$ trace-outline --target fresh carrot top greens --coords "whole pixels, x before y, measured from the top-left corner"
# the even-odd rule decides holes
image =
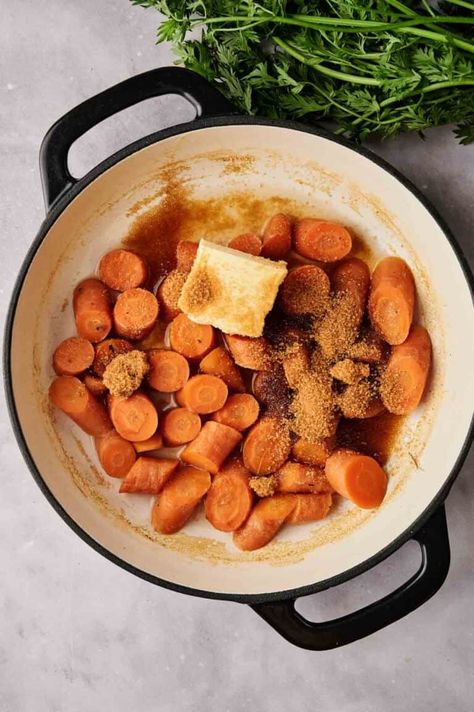
[[[77,333],[62,341],[51,355],[55,376],[48,391],[51,403],[93,439],[100,464],[109,477],[122,480],[116,487],[123,496],[155,496],[150,525],[163,535],[181,530],[202,504],[207,521],[218,531],[232,533],[234,546],[248,552],[267,545],[283,527],[317,521],[327,516],[336,497],[343,497],[358,507],[371,509],[381,505],[390,482],[384,468],[401,419],[419,406],[429,377],[432,354],[431,339],[425,328],[413,322],[417,286],[408,264],[397,256],[382,259],[371,274],[368,264],[353,255],[351,230],[344,226],[311,216],[299,218],[280,213],[268,218],[258,235],[237,225],[226,256],[245,253],[245,263],[279,264],[286,275],[279,286],[259,336],[225,332],[210,322],[197,323],[180,298],[188,279],[194,280],[200,242],[181,241],[177,246],[176,259],[155,285],[150,283],[152,271],[143,255],[117,247],[99,260],[98,276],[82,280],[73,291],[73,310]],[[238,324],[239,301],[226,296],[224,280],[220,300],[226,307],[226,322]],[[235,291],[236,278],[250,280],[252,272],[232,276]]]

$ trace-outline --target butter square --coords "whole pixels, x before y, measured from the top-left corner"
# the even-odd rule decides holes
[[[262,336],[265,317],[273,306],[279,287],[287,273],[287,266],[285,261],[275,261],[245,253],[201,239],[192,268],[183,287],[178,303],[179,308],[195,323],[208,324],[220,329],[225,333],[253,337]]]

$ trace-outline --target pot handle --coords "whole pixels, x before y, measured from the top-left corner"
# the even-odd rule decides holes
[[[282,636],[290,642],[299,647],[310,650],[328,650],[354,642],[379,630],[400,619],[420,606],[436,593],[443,583],[449,570],[450,558],[449,542],[444,505],[441,505],[426,523],[412,537],[421,547],[422,561],[419,569],[411,578],[393,592],[378,601],[355,612],[330,621],[319,623],[310,622],[295,610],[295,599],[271,603],[252,605],[253,609]]]
[[[233,114],[235,110],[231,103],[203,77],[187,69],[178,67],[164,67],[145,72],[125,80],[86,100],[60,118],[49,130],[43,140],[40,150],[40,168],[45,204],[48,209],[57,198],[73,186],[76,181],[69,172],[67,159],[69,150],[74,141],[96,125],[116,113],[146,99],[166,94],[179,95],[188,100],[196,109],[196,118],[224,114]]]

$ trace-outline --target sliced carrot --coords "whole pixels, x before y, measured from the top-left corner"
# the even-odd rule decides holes
[[[179,446],[194,440],[197,436],[201,428],[201,420],[199,415],[188,410],[186,408],[178,407],[166,411],[163,416],[160,423],[161,432],[166,443],[171,446]]]
[[[156,408],[150,399],[144,393],[136,392],[128,398],[110,397],[109,400],[110,416],[115,428],[120,435],[127,440],[134,442],[146,441],[155,434],[158,424],[158,416]]]
[[[300,494],[294,495],[295,501],[295,506],[286,520],[286,524],[297,524],[317,521],[326,517],[332,504],[332,497],[331,493],[322,493],[320,494]]]
[[[132,443],[137,453],[148,452],[161,449],[163,445],[162,437],[160,433],[156,432],[156,433],[146,440],[139,442],[134,442]]]
[[[221,531],[235,531],[245,522],[249,515],[253,504],[253,493],[249,486],[249,473],[239,459],[234,459],[223,467],[215,476],[206,497],[205,504],[205,513],[208,520],[215,528]]]
[[[233,357],[236,364],[244,368],[255,370],[266,370],[271,364],[271,351],[270,346],[264,337],[260,337],[254,338],[236,335],[226,335],[225,338],[227,345]]]
[[[179,460],[141,456],[136,461],[128,472],[120,487],[119,493],[131,493],[158,494],[176,470],[179,464]]]
[[[222,379],[230,389],[240,392],[245,391],[245,385],[240,371],[234,362],[228,351],[220,345],[208,353],[201,361],[199,365],[200,371],[209,375],[213,375]]]
[[[133,444],[121,437],[115,430],[112,430],[104,436],[95,440],[95,444],[100,463],[108,475],[112,477],[121,478],[125,477],[135,462],[137,456]]]
[[[328,480],[322,468],[312,466],[294,462],[287,462],[276,472],[277,482],[277,491],[283,493],[331,493],[333,489]]]
[[[252,233],[245,233],[235,237],[228,242],[228,247],[242,252],[256,256],[260,256],[262,245],[260,238],[256,235]]]
[[[393,347],[389,361],[381,379],[380,393],[384,405],[390,412],[399,415],[407,415],[417,408],[423,395],[427,381],[430,368],[432,348],[430,336],[424,327],[415,324],[411,329],[407,338],[404,343]]]
[[[209,414],[221,409],[227,400],[228,392],[227,385],[218,377],[205,374],[200,374],[191,377],[180,391],[180,399],[186,408],[194,413],[205,414]]]
[[[269,412],[277,414],[284,414],[288,412],[291,398],[284,372],[280,364],[274,364],[274,367],[266,371],[259,371],[255,373],[252,383],[252,390],[258,401],[266,406]]]
[[[384,411],[384,406],[379,397],[377,389],[366,378],[357,383],[346,386],[344,390],[338,397],[337,402],[342,414],[346,418],[369,418],[378,415]]]
[[[87,388],[79,379],[73,376],[59,376],[52,383],[49,389],[49,396],[52,403],[74,421],[85,432],[96,437],[102,436],[112,430],[112,424],[105,407]]]
[[[235,545],[240,549],[246,551],[251,551],[262,547],[269,543],[281,528],[290,515],[296,504],[294,495],[289,495],[282,494],[272,496],[259,500],[251,512],[245,523],[241,528],[234,532],[233,539]]]
[[[140,288],[135,288],[124,291],[120,294],[115,304],[113,312],[114,324],[117,335],[134,340],[142,339],[153,330],[158,317],[159,307],[157,299],[150,291]]]
[[[333,290],[337,293],[351,293],[355,298],[355,302],[362,313],[364,312],[370,285],[370,271],[367,265],[363,260],[354,257],[346,259],[336,265],[331,274],[331,279]]]
[[[255,424],[246,437],[243,447],[242,453],[244,465],[254,474],[265,475],[277,471],[286,461],[290,452],[291,442],[288,428],[283,421],[274,417],[266,416]]]
[[[371,285],[368,309],[371,322],[378,333],[391,345],[398,345],[404,342],[408,335],[412,323],[415,300],[415,284],[413,275],[409,267],[402,259],[395,257],[387,257],[378,263],[373,273]]]
[[[81,373],[91,366],[94,359],[94,348],[88,340],[78,337],[70,337],[59,344],[56,348],[53,354],[53,368],[58,375],[76,375]]]
[[[170,481],[166,483],[152,510],[152,526],[162,534],[171,534],[182,528],[211,486],[211,479],[209,473],[193,467],[183,467],[176,472]]]
[[[215,347],[215,333],[212,326],[199,324],[193,322],[184,314],[179,314],[172,322],[170,328],[170,342],[173,349],[187,358],[195,360],[200,360]]]
[[[259,413],[259,406],[258,401],[250,394],[245,393],[241,394],[236,394],[229,396],[224,406],[213,414],[212,419],[218,422],[231,427],[239,431],[243,431],[249,427],[257,420]]]
[[[292,448],[292,453],[296,460],[310,465],[319,466],[323,466],[336,445],[336,440],[335,435],[322,440],[311,442],[302,438],[298,439],[294,444]]]
[[[107,388],[103,383],[102,379],[90,374],[86,374],[84,377],[84,383],[90,392],[95,396],[99,397],[103,395],[107,392]]]
[[[177,264],[177,269],[187,273],[191,271],[198,248],[199,244],[198,242],[184,241],[180,241],[177,246],[176,252]]]
[[[117,356],[133,350],[132,344],[124,339],[111,338],[103,341],[96,345],[95,350],[95,357],[92,365],[92,369],[97,376],[102,377],[109,363]]]
[[[348,449],[336,449],[326,461],[325,472],[331,485],[337,493],[348,499],[361,508],[371,509],[380,505],[385,495],[387,487],[387,475],[374,458]]]
[[[226,459],[242,439],[241,433],[225,425],[211,421],[205,423],[197,437],[189,444],[181,454],[181,459],[185,462],[196,467],[206,470],[212,474],[216,474],[222,466]]]
[[[292,269],[286,276],[279,293],[280,302],[284,311],[290,315],[310,314],[317,317],[321,316],[327,308],[329,302],[330,282],[328,275],[319,267],[315,265],[304,265]]]
[[[292,222],[288,215],[280,213],[270,218],[264,230],[263,235],[261,251],[261,256],[277,260],[284,258],[291,248],[291,234]]]
[[[98,273],[101,280],[111,289],[122,292],[133,288],[142,287],[147,281],[149,274],[148,266],[145,260],[137,254],[131,251],[123,249],[115,249],[105,254],[100,261],[98,268]]]
[[[76,326],[79,336],[93,343],[96,343],[106,338],[112,327],[112,310],[110,294],[106,286],[100,280],[93,278],[89,278],[82,281],[75,289],[73,295],[73,309],[75,317]]]
[[[148,351],[148,358],[150,366],[150,370],[147,377],[149,385],[156,390],[165,393],[171,393],[177,391],[183,387],[188,380],[190,371],[188,363],[184,357],[180,354],[170,350],[161,349]]]
[[[344,258],[350,251],[352,247],[352,239],[348,230],[341,225],[335,223],[323,221],[312,218],[304,218],[297,221],[294,232],[294,248],[297,253],[308,259],[316,260],[324,262],[333,262]]]
[[[187,277],[187,273],[179,270],[172,270],[163,280],[160,284],[157,291],[157,296],[160,307],[159,311],[160,317],[166,322],[170,322],[180,314],[181,310],[178,306],[178,301],[183,287]]]

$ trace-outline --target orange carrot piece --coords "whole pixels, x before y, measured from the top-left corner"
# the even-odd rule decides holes
[[[250,513],[253,502],[253,493],[249,486],[249,473],[239,459],[234,459],[223,467],[215,476],[205,499],[205,515],[209,522],[217,529],[221,531],[234,531],[244,524]]]
[[[376,331],[391,345],[398,345],[404,342],[408,335],[412,323],[415,300],[415,284],[413,275],[409,267],[402,259],[395,257],[387,257],[378,263],[373,273],[368,307],[370,320]]]
[[[355,302],[362,313],[364,312],[370,285],[370,271],[366,263],[359,258],[353,257],[341,261],[332,271],[331,278],[333,289],[336,293],[351,293],[355,298]]]
[[[267,475],[280,469],[287,459],[290,452],[291,443],[288,427],[280,420],[274,417],[266,416],[255,424],[246,437],[243,447],[242,453],[244,465],[254,474]]]
[[[155,434],[158,424],[158,416],[156,408],[150,399],[144,394],[136,391],[133,395],[127,398],[109,397],[110,416],[116,430],[125,439],[134,442],[146,441]]]
[[[371,509],[379,506],[384,498],[387,487],[387,475],[374,458],[346,449],[337,449],[330,456],[326,462],[325,469],[326,476],[335,491],[358,506],[365,509]]]
[[[204,374],[200,374],[191,377],[180,391],[180,400],[187,409],[195,413],[204,414],[209,414],[221,409],[227,400],[228,392],[227,385],[219,378],[215,376]]]
[[[326,517],[332,504],[332,497],[331,493],[322,493],[320,494],[301,494],[293,495],[295,498],[295,506],[286,520],[286,524],[297,524],[317,521]]]
[[[211,486],[211,479],[209,473],[193,467],[183,467],[177,471],[170,481],[166,483],[152,510],[152,526],[162,534],[171,534],[181,529],[191,516],[193,512]]]
[[[199,365],[200,371],[206,374],[216,376],[222,379],[230,389],[240,392],[245,392],[245,385],[240,371],[234,362],[228,351],[220,345],[208,353],[201,361]]]
[[[325,262],[333,262],[344,258],[350,251],[352,247],[352,239],[348,230],[341,225],[335,223],[323,221],[312,218],[304,218],[297,221],[294,232],[294,248],[296,252],[305,258]]]
[[[212,326],[199,324],[193,322],[184,314],[179,314],[172,322],[170,328],[170,342],[173,349],[188,359],[200,360],[215,347],[215,333]]]
[[[94,359],[94,348],[88,340],[78,337],[70,337],[61,342],[56,348],[53,354],[53,367],[57,375],[76,375],[81,373],[91,366]]]
[[[254,338],[236,335],[226,335],[225,338],[227,345],[233,357],[236,364],[244,368],[255,370],[266,370],[271,364],[271,350],[269,345],[265,338],[261,337]]]
[[[259,413],[259,406],[258,401],[250,394],[245,393],[241,394],[236,394],[229,396],[224,406],[213,414],[212,419],[218,422],[233,428],[239,431],[243,431],[249,427],[257,420]]]
[[[98,343],[95,348],[95,355],[92,367],[93,372],[98,376],[102,377],[109,363],[117,356],[131,351],[134,347],[125,339],[110,338]]]
[[[124,291],[120,294],[115,304],[113,312],[114,324],[117,335],[134,340],[142,339],[153,330],[158,317],[159,309],[158,301],[152,292],[141,288],[135,288]]]
[[[211,421],[205,423],[197,437],[189,444],[181,454],[182,461],[199,468],[206,470],[212,474],[216,474],[222,466],[226,459],[242,439],[241,433],[225,425]]]
[[[160,433],[156,432],[156,433],[146,440],[139,442],[134,442],[132,443],[137,453],[148,452],[161,449],[163,445],[162,437]]]
[[[260,256],[262,245],[260,238],[256,235],[252,233],[245,233],[235,237],[228,242],[228,247],[242,252],[256,256]]]
[[[101,259],[99,263],[98,270],[99,278],[111,289],[122,292],[133,288],[142,287],[147,281],[149,274],[148,266],[145,260],[137,254],[131,251],[123,249],[115,249],[105,254]]]
[[[198,248],[199,242],[184,241],[184,240],[178,243],[176,251],[177,265],[177,269],[183,272],[187,273],[191,271]]]
[[[107,474],[112,477],[119,478],[125,477],[135,462],[137,455],[132,443],[122,438],[115,430],[112,430],[104,436],[95,440],[95,444],[100,463]]]
[[[304,265],[292,269],[287,275],[280,289],[279,296],[283,310],[290,315],[310,314],[317,317],[322,315],[328,307],[330,288],[330,279],[324,270],[315,265]]]
[[[261,251],[261,256],[277,260],[284,258],[291,248],[291,233],[292,223],[290,217],[282,213],[279,213],[270,218],[264,230]]]
[[[277,471],[277,491],[283,493],[311,493],[316,494],[327,493],[331,493],[333,489],[328,480],[322,468],[302,464],[294,462],[287,462]]]
[[[73,297],[73,308],[78,335],[83,338],[93,343],[99,342],[106,338],[112,327],[112,310],[110,294],[107,288],[100,280],[93,278],[88,278],[79,283],[74,290]]]
[[[102,436],[112,430],[112,425],[105,406],[98,400],[94,396],[80,380],[73,376],[59,376],[52,383],[49,389],[49,398],[54,405],[67,415],[85,432],[96,437]]]
[[[336,444],[336,437],[332,436],[315,442],[311,442],[303,438],[298,439],[294,444],[292,448],[292,454],[296,460],[306,464],[322,467],[331,453],[334,449]]]
[[[176,318],[182,312],[178,305],[178,301],[183,287],[187,277],[187,273],[180,270],[172,270],[163,280],[160,284],[157,290],[157,298],[160,306],[159,310],[160,316],[165,322],[169,322]]]
[[[166,411],[162,417],[160,425],[162,435],[166,443],[171,446],[179,446],[194,440],[198,435],[201,428],[201,420],[199,415],[188,410],[186,408],[178,407]]]
[[[270,412],[283,414],[288,412],[290,401],[290,393],[283,369],[280,364],[275,364],[274,367],[266,371],[259,371],[255,373],[252,383],[252,390],[255,396],[260,403],[265,405]]]
[[[389,361],[381,379],[380,393],[384,405],[390,412],[399,415],[407,415],[417,408],[422,398],[426,385],[430,368],[432,348],[430,336],[424,327],[415,324],[411,329],[407,338],[404,343],[393,347]]]
[[[165,393],[171,393],[179,390],[185,385],[189,378],[190,371],[188,363],[184,357],[180,354],[170,350],[161,349],[159,350],[153,350],[148,352],[148,357],[150,368],[147,378],[149,385],[156,390]]]
[[[99,397],[107,393],[107,388],[101,379],[95,376],[87,373],[84,377],[84,383],[90,392],[95,396]]]
[[[160,492],[176,470],[179,464],[179,460],[141,456],[136,461],[128,472],[120,487],[119,493],[132,493],[157,494]]]
[[[269,543],[279,531],[291,513],[295,506],[295,495],[289,495],[281,494],[264,498],[258,501],[243,526],[234,532],[233,539],[235,545],[240,549],[246,551],[252,551],[262,547]]]

